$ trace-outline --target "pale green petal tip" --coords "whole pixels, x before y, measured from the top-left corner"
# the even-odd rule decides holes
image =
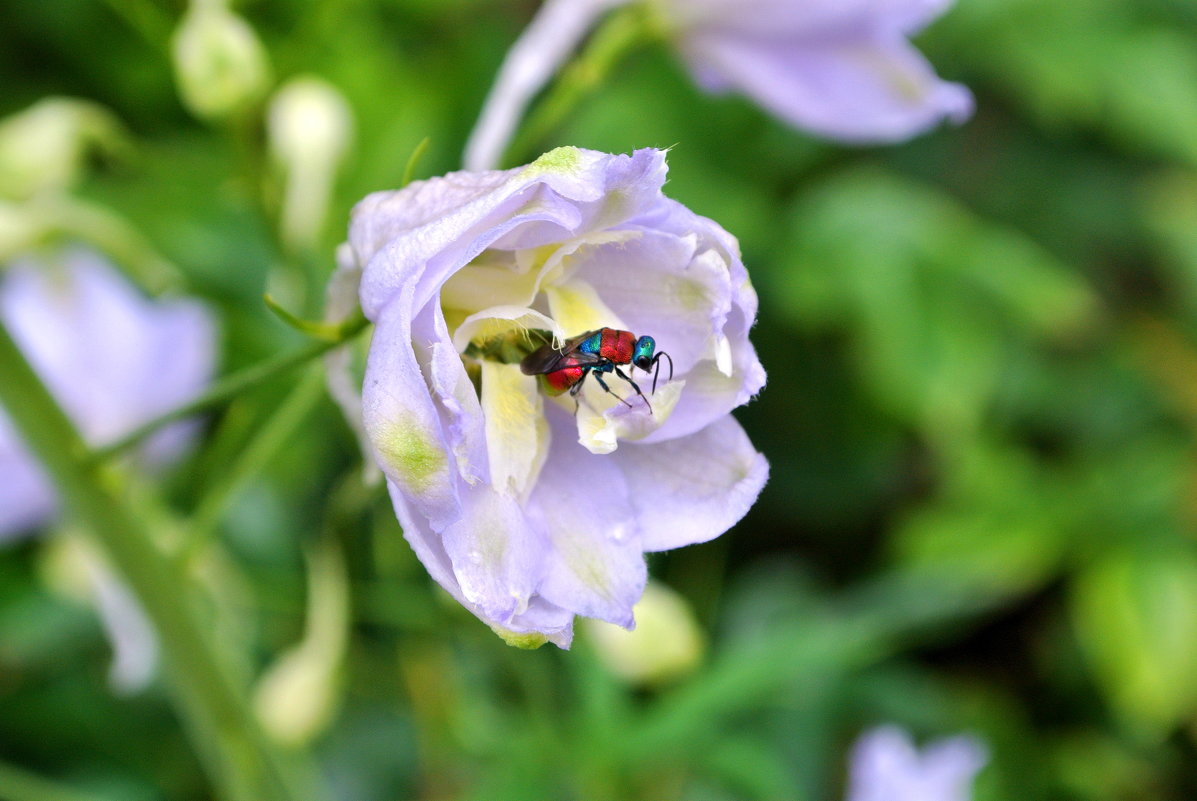
[[[534,650],[546,644],[549,640],[548,636],[540,632],[517,633],[491,624],[492,630],[510,646],[527,650]]]
[[[548,172],[569,173],[577,171],[581,161],[581,152],[577,147],[569,146],[562,146],[546,152],[526,167],[520,178],[527,179]]]

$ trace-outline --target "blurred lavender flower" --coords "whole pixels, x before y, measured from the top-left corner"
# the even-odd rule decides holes
[[[953,0],[638,0],[650,6],[661,29],[681,53],[699,85],[712,93],[738,89],[793,126],[832,139],[855,143],[895,142],[910,138],[947,119],[959,123],[972,114],[973,98],[965,86],[940,80],[929,63],[907,40],[945,11]],[[527,104],[549,80],[604,11],[636,0],[548,0],[509,53],[466,148],[465,164],[468,169],[488,169],[497,166]]]
[[[915,747],[907,733],[895,726],[882,726],[866,733],[857,740],[852,752],[847,801],[969,801],[974,776],[987,762],[986,748],[975,738],[963,736],[941,740],[930,744],[920,751]]]
[[[409,541],[433,578],[510,643],[532,648],[547,641],[568,647],[575,613],[629,626],[647,577],[643,554],[715,538],[743,516],[765,483],[768,467],[729,412],[760,391],[766,376],[747,337],[758,305],[733,236],[663,195],[664,153],[654,149],[618,156],[561,147],[525,167],[503,172],[461,172],[369,196],[355,208],[342,274],[361,269],[360,301],[366,316],[376,324],[366,368],[362,404],[365,428]],[[628,407],[590,382],[575,415],[572,398],[546,404],[536,381],[511,360],[478,357],[477,347],[506,339],[518,345],[527,328],[549,331],[558,339],[606,326],[652,335],[671,355],[677,371],[652,395],[652,413],[638,399]]]
[[[972,94],[962,85],[944,82],[908,39],[945,11],[953,0],[656,0],[697,82],[708,91],[740,90],[792,125],[829,138],[856,143],[901,141],[917,134],[946,119],[961,123],[973,112]]]
[[[210,379],[214,358],[214,324],[205,309],[194,301],[149,301],[139,295],[104,259],[86,250],[63,253],[60,263],[16,262],[0,273],[0,316],[32,365],[89,443],[98,445],[116,439],[143,422],[198,395]],[[13,539],[51,521],[59,507],[54,487],[0,408],[0,541]],[[150,626],[126,591],[99,561],[86,567],[99,610],[117,652],[113,683],[128,689],[149,678],[155,659]],[[182,423],[163,429],[147,441],[138,454],[145,463],[158,466],[176,456],[188,441],[190,425]]]

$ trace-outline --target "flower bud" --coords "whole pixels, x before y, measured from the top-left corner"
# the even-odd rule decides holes
[[[114,153],[127,147],[122,126],[112,113],[98,104],[73,98],[53,97],[41,100],[24,110],[0,121],[0,196],[22,201],[42,192],[66,189],[76,181],[88,151],[99,150]]]
[[[0,273],[4,270],[3,264],[18,255],[30,249],[44,233],[45,227],[39,219],[37,214],[26,204],[13,203],[0,199]]]
[[[314,245],[322,226],[336,170],[345,153],[352,134],[352,115],[348,104],[335,87],[316,77],[302,77],[291,80],[275,94],[270,104],[268,123],[269,146],[273,157],[284,173],[285,187],[281,223],[283,240],[294,246]]]
[[[210,120],[218,120],[252,105],[264,95],[270,82],[270,69],[266,53],[252,28],[240,17],[231,12],[220,0],[194,0],[182,20],[173,40],[174,64],[181,97],[185,106],[196,116]]]
[[[113,661],[109,671],[109,681],[114,691],[124,694],[140,691],[154,678],[158,662],[158,644],[152,625],[131,593],[115,576],[98,550],[88,542],[80,531],[67,531],[61,536],[48,539],[42,552],[41,573],[46,585],[60,595],[76,602],[94,606],[113,649]]]
[[[309,584],[306,628],[303,640],[295,647],[281,655],[260,679],[254,694],[254,708],[265,730],[280,743],[298,746],[308,742],[326,727],[336,710],[339,698],[339,677],[347,646],[349,619],[348,581],[342,556],[333,546],[328,544],[308,556]]]
[[[685,599],[666,585],[650,580],[641,599],[635,606],[636,629],[629,631],[598,620],[586,620],[587,631],[602,662],[613,672],[631,683],[640,684],[661,684],[685,675],[698,666],[704,651],[704,638]]]

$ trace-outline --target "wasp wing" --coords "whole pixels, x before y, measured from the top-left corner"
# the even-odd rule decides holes
[[[542,346],[525,357],[520,363],[521,371],[527,375],[547,374],[563,368],[592,366],[608,361],[598,354],[587,353],[576,351],[579,345],[596,332],[590,331],[566,340],[561,349],[554,348],[551,343]]]

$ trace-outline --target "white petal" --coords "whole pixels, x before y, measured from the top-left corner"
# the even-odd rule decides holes
[[[543,399],[534,376],[524,375],[518,365],[482,361],[482,402],[492,487],[499,492],[521,500],[526,498],[542,468],[548,453],[549,441],[549,426],[544,417]]]
[[[134,692],[143,688],[153,677],[158,661],[157,638],[150,622],[130,592],[93,553],[87,560],[88,574],[100,618],[113,649],[113,663],[108,676],[114,689],[123,692]]]

